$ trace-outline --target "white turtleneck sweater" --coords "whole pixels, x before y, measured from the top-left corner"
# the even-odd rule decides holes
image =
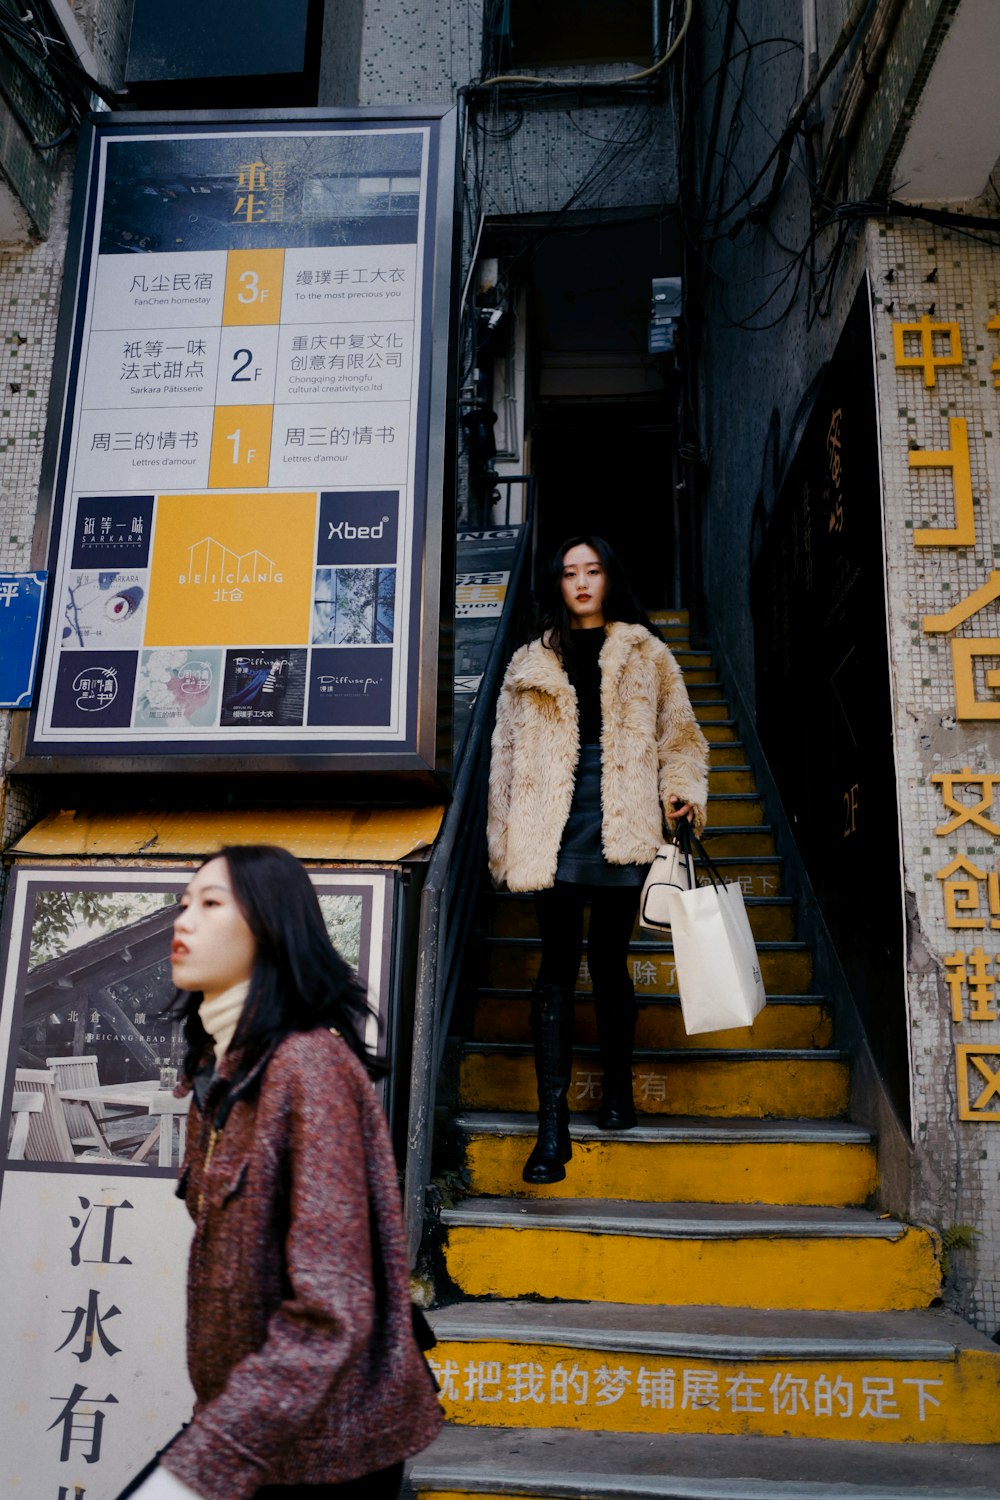
[[[237,983],[217,996],[203,1000],[198,1010],[199,1019],[212,1040],[217,1064],[221,1061],[230,1044],[241,1014],[249,989],[249,980]]]

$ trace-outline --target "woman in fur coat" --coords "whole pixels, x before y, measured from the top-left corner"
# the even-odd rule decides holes
[[[597,535],[569,538],[557,551],[550,575],[550,610],[539,637],[514,652],[500,694],[492,745],[488,821],[489,864],[494,881],[512,891],[534,892],[543,954],[532,997],[531,1019],[539,1102],[539,1136],[522,1173],[528,1183],[562,1181],[571,1152],[567,1098],[572,1060],[574,991],[583,948],[584,907],[590,904],[587,956],[592,981],[603,1076],[599,1128],[620,1131],[635,1126],[631,1066],[637,1009],[626,957],[642,884],[667,826],[686,817],[700,833],[705,821],[708,750],[674,658],[637,603],[610,546]]]

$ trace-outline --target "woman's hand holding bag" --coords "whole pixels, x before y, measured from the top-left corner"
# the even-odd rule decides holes
[[[739,882],[725,883],[702,846],[683,822],[676,830],[679,849],[690,865],[692,845],[710,876],[709,884],[682,889],[675,885],[663,887],[663,903],[668,914],[685,1029],[688,1035],[750,1026],[766,1002],[759,961]]]

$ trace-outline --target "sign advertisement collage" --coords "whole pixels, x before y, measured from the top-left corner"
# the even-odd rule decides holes
[[[192,1398],[185,1362],[185,1270],[191,1230],[188,1212],[175,1195],[189,1100],[171,1096],[185,1048],[182,1021],[171,1013],[170,941],[177,900],[191,875],[185,868],[114,869],[54,864],[35,868],[15,867],[8,890],[3,937],[7,956],[0,1007],[0,1049],[5,1149],[0,1159],[0,1265],[3,1269],[7,1358],[0,1373],[0,1490],[6,1494],[50,1500],[110,1500],[189,1416]],[[388,870],[339,868],[312,872],[327,930],[367,990],[372,1011],[367,1044],[382,1051],[388,1024],[395,875]]]
[[[50,622],[38,704],[30,726],[28,756],[344,754],[364,749],[415,753],[422,619],[438,600],[425,597],[423,558],[428,536],[428,438],[440,120],[378,125],[344,121],[288,125],[110,126],[96,131],[53,507]]]

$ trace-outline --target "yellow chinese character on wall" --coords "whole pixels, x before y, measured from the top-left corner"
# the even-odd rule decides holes
[[[958,1119],[965,1121],[1000,1122],[1000,1045],[976,1044],[956,1044],[956,1059],[958,1106]],[[980,1091],[974,1094],[974,1088]]]
[[[957,951],[944,956],[945,980],[950,993],[952,1021],[958,1025],[964,1021],[987,1022],[997,1020],[997,1012],[992,1007],[995,996],[996,975],[989,970],[995,956],[986,954],[980,945],[967,955]],[[965,989],[972,1004],[967,1017],[964,1012]]]
[[[959,323],[950,321],[932,321],[928,314],[913,322],[895,322],[892,327],[896,368],[921,368],[924,373],[925,386],[932,389],[936,384],[936,372],[938,368],[962,365],[962,350]]]
[[[1000,928],[1000,877],[996,871],[988,873],[974,865],[965,855],[960,855],[936,873],[936,878],[944,882],[943,891],[947,927],[954,929],[985,929],[988,920],[991,928]],[[982,888],[985,883],[989,916],[982,910]],[[955,879],[955,875],[963,875],[968,878]]]
[[[985,815],[991,812],[996,784],[1000,784],[1000,775],[974,772],[966,766],[960,773],[934,773],[929,780],[941,787],[943,801],[946,808],[955,814],[953,818],[935,828],[935,834],[940,837],[950,834],[966,823],[974,824],[993,836],[1000,836],[1000,825]],[[958,800],[955,788],[966,785],[980,788],[979,800],[974,804],[967,804]]]

